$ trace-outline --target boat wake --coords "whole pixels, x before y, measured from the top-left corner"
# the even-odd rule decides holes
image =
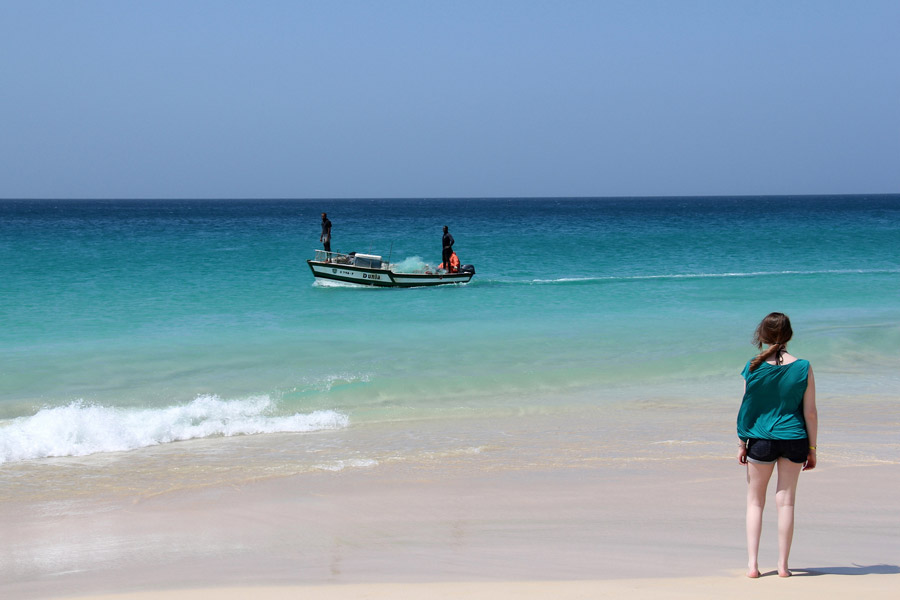
[[[709,273],[692,273],[622,276],[568,277],[549,279],[513,280],[491,279],[482,279],[471,284],[480,287],[486,285],[544,285],[609,283],[635,281],[711,279],[793,276],[842,275],[900,274],[900,269],[887,269],[859,270],[848,269],[844,270],[797,270]]]

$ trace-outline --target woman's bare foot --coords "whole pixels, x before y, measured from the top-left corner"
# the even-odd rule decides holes
[[[758,567],[750,567],[745,575],[749,578],[759,578],[760,576],[760,571],[759,573]]]
[[[778,568],[778,573],[779,577],[785,578],[790,577],[792,576],[792,572],[788,569],[784,569]]]

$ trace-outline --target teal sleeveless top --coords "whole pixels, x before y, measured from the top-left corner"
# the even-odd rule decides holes
[[[803,397],[807,387],[809,364],[807,360],[799,359],[792,363],[781,365],[774,365],[764,362],[751,373],[748,362],[741,374],[746,381],[746,388],[737,419],[737,435],[744,440],[749,438],[783,440],[802,439],[807,437],[805,421],[803,414]]]

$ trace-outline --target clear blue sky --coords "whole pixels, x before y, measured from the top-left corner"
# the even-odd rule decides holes
[[[361,1],[80,1],[0,0],[0,198],[239,198],[597,196],[864,193],[900,193],[900,2],[894,0],[778,2],[711,1]]]

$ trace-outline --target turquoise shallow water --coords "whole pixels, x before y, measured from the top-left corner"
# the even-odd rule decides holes
[[[179,440],[259,433],[310,431],[453,417],[488,419],[493,415],[544,414],[651,399],[672,399],[701,407],[740,388],[739,371],[754,350],[748,343],[757,320],[774,309],[789,313],[795,325],[794,353],[811,360],[824,393],[897,398],[900,349],[900,196],[587,199],[215,201],[0,201],[0,366],[0,462],[126,450]],[[395,290],[316,285],[305,263],[318,245],[319,215],[325,209],[334,223],[333,249],[439,262],[441,226],[449,226],[462,262],[476,265],[476,278],[466,286]]]

